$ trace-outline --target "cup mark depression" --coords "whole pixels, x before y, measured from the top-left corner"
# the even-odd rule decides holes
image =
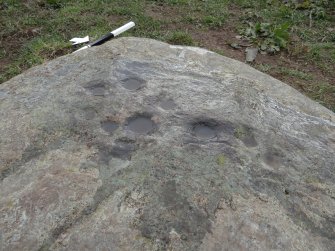
[[[94,80],[85,84],[84,88],[89,91],[92,95],[97,96],[104,96],[105,94],[106,89],[106,85],[108,85],[108,83],[102,80]]]
[[[109,133],[112,133],[120,126],[116,123],[111,121],[103,121],[102,123],[101,121],[101,126],[103,130]]]
[[[165,110],[171,110],[175,108],[176,106],[175,102],[171,99],[167,99],[169,100],[164,100],[160,102],[160,107],[164,109]]]
[[[146,81],[142,79],[137,77],[128,77],[130,78],[123,79],[122,82],[123,87],[129,90],[137,90],[141,88],[144,84],[145,82]]]
[[[195,136],[200,138],[207,139],[214,138],[216,136],[216,132],[215,129],[208,125],[204,124],[198,124],[193,127],[193,132]]]
[[[131,131],[140,134],[146,134],[150,133],[156,128],[156,124],[149,118],[144,116],[139,116],[131,118],[128,121],[126,128]]]

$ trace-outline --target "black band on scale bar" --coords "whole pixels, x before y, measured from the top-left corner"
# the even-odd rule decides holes
[[[134,22],[130,22],[126,24],[107,34],[90,44],[83,47],[75,51],[73,52],[75,52],[89,48],[93,46],[97,46],[102,44],[110,39],[115,37],[120,34],[135,26],[135,24]]]
[[[107,34],[95,41],[90,44],[90,46],[97,46],[102,44],[115,36],[114,35],[113,33],[107,33]]]

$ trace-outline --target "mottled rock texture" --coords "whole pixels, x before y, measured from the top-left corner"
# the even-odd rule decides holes
[[[219,250],[335,250],[335,114],[307,98],[285,84],[242,63],[199,48],[171,46],[154,40],[134,38],[120,38],[101,46],[65,56],[31,69],[0,86],[0,234],[1,250]]]

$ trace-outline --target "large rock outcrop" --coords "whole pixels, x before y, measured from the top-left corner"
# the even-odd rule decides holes
[[[31,69],[0,86],[0,240],[2,250],[322,250],[335,250],[335,114],[283,83],[242,63],[199,48],[173,46],[153,40],[134,38],[120,38],[101,46],[65,56]]]

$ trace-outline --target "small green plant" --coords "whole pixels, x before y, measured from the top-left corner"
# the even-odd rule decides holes
[[[242,35],[251,40],[256,44],[257,44],[260,50],[265,51],[271,53],[275,53],[280,51],[280,49],[286,48],[289,40],[289,24],[285,23],[280,25],[274,25],[270,23],[255,23],[249,22],[248,25],[249,27],[242,31]]]

